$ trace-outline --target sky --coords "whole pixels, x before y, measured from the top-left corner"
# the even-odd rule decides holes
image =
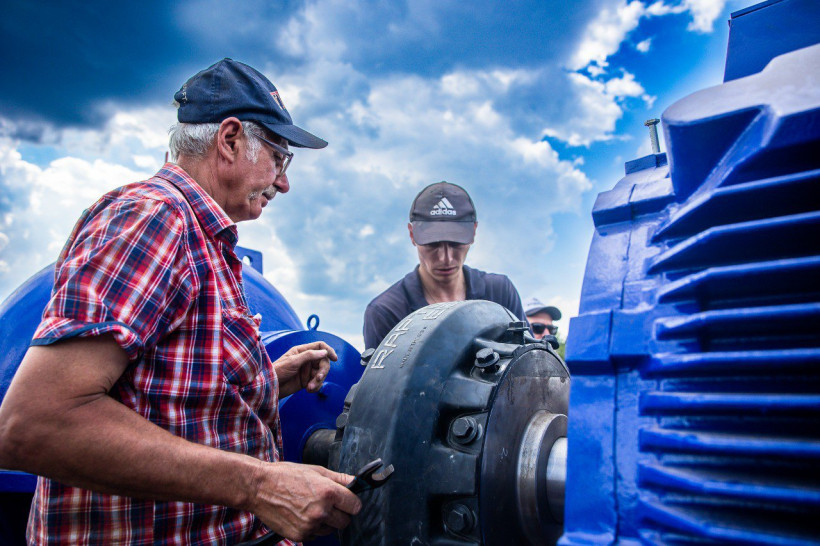
[[[277,196],[257,221],[239,223],[240,244],[263,252],[265,277],[280,290],[304,321],[312,313],[321,316],[320,329],[336,334],[362,350],[361,319],[367,303],[419,263],[406,228],[411,201],[424,186],[443,180],[463,186],[475,200],[479,227],[466,264],[510,277],[524,299],[533,296],[564,311],[559,326],[564,334],[577,310],[593,227],[591,213],[597,194],[612,188],[623,175],[623,162],[651,153],[645,122],[688,94],[722,82],[730,14],[756,2],[728,0],[553,0],[461,1],[245,0],[241,2],[202,0],[119,2],[31,1],[6,4],[0,29],[0,300],[56,258],[80,213],[108,190],[152,176],[164,163],[169,127],[177,120],[172,96],[190,76],[226,56],[259,68],[277,87],[296,124],[330,142],[326,150],[297,150],[288,173],[292,191]]]

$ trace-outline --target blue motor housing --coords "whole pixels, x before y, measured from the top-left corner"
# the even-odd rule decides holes
[[[343,339],[329,333],[318,331],[318,317],[311,316],[309,329],[305,329],[294,310],[280,292],[261,275],[262,255],[258,252],[237,246],[237,255],[243,259],[243,281],[249,306],[252,312],[261,314],[262,318],[260,328],[267,351],[274,360],[295,345],[323,340],[336,351],[339,360],[331,363],[331,369],[319,393],[300,392],[279,401],[286,461],[302,462],[302,451],[309,436],[319,428],[335,429],[335,419],[342,412],[345,395],[361,376],[360,353]],[[4,397],[28,347],[51,293],[54,276],[53,263],[33,276],[4,301],[0,309],[0,355],[0,403]],[[22,539],[28,508],[36,483],[36,477],[22,472],[0,470],[0,544],[16,543]]]
[[[734,543],[755,544],[809,544],[820,536],[820,188],[820,44],[775,57],[762,72],[695,93],[670,106],[661,117],[670,155],[656,154],[626,163],[626,174],[611,191],[600,193],[593,212],[595,227],[581,298],[580,315],[572,320],[566,355],[573,380],[570,402],[564,544],[635,542],[654,544]]]

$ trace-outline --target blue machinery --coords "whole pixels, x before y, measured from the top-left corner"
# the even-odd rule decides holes
[[[566,357],[572,379],[567,420],[564,400],[532,404],[533,417],[527,422],[517,413],[515,381],[524,378],[529,389],[540,379],[556,400],[567,393],[566,376],[548,346],[537,345],[495,308],[462,305],[427,308],[396,328],[380,347],[361,356],[367,367],[363,377],[358,352],[336,336],[303,328],[287,302],[252,267],[245,267],[251,309],[261,311],[268,351],[274,358],[295,344],[322,338],[341,354],[321,394],[298,394],[281,402],[287,459],[299,461],[310,450],[310,458],[349,471],[362,445],[377,453],[390,453],[398,484],[412,488],[413,503],[428,495],[427,509],[413,516],[419,544],[504,544],[504,536],[486,522],[497,516],[530,543],[589,544],[627,543],[666,544],[820,544],[820,75],[820,3],[809,0],[773,0],[732,14],[725,83],[683,98],[661,116],[668,151],[627,162],[624,179],[598,197],[593,213],[595,226],[578,317],[573,319]],[[0,397],[6,392],[50,290],[51,271],[43,270],[11,296],[0,309]],[[380,522],[356,522],[342,539],[345,544],[407,544],[408,538],[387,525],[408,508],[388,483],[382,495],[364,500],[378,504]],[[0,471],[0,543],[20,531],[34,477]],[[493,450],[521,441],[517,470],[493,459]],[[403,449],[428,462],[411,481],[402,482]],[[396,419],[368,413],[373,396],[386,393],[379,401],[396,409]],[[408,346],[397,381],[385,380],[403,343]],[[424,363],[452,349],[440,374]],[[433,441],[422,451],[412,437],[429,429]],[[500,417],[521,421],[521,439]],[[473,340],[460,326],[470,322],[480,335]],[[409,389],[400,396],[392,396],[383,385]],[[248,252],[252,265],[261,265],[261,254]],[[461,462],[452,469],[435,468],[454,460]],[[395,428],[403,420],[417,424],[406,429]],[[424,411],[436,416],[426,428]],[[508,482],[492,478],[510,472]]]
[[[804,544],[820,542],[820,191],[820,44],[777,56],[791,38],[800,46],[817,43],[820,24],[818,2],[768,2],[733,15],[725,83],[683,98],[663,112],[663,126],[669,151],[626,163],[626,176],[598,198],[592,215],[596,226],[582,292],[580,315],[572,321],[566,355],[573,378],[570,409],[564,545],[620,541],[684,544],[706,541],[763,544]],[[811,40],[800,33],[809,28]]]

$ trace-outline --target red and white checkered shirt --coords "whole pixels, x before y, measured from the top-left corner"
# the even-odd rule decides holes
[[[242,283],[241,262],[233,251],[237,241],[236,227],[211,197],[192,178],[174,164],[166,164],[153,178],[109,192],[81,216],[57,262],[54,291],[31,345],[47,345],[76,336],[87,337],[110,333],[127,354],[131,363],[109,394],[156,425],[190,441],[271,461],[278,461],[282,446],[278,407],[278,380],[260,337],[257,324],[248,309]],[[180,502],[148,501],[94,492],[39,478],[27,530],[30,544],[232,544],[259,536],[267,530],[253,514],[224,507]]]

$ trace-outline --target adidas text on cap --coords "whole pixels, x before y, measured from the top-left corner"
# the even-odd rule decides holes
[[[291,146],[317,149],[327,147],[327,142],[294,125],[275,86],[263,75],[253,68],[240,62],[225,58],[190,78],[173,97],[179,105],[177,113],[179,123],[219,123],[230,117],[235,117],[241,121],[252,121],[258,123],[277,135],[286,139]]]
[[[439,182],[426,187],[414,199],[410,212],[410,221],[413,227],[413,235],[416,243],[422,245],[445,241],[463,244],[471,244],[474,240],[474,227],[477,217],[474,205],[470,197],[464,189],[459,186],[445,182]]]

